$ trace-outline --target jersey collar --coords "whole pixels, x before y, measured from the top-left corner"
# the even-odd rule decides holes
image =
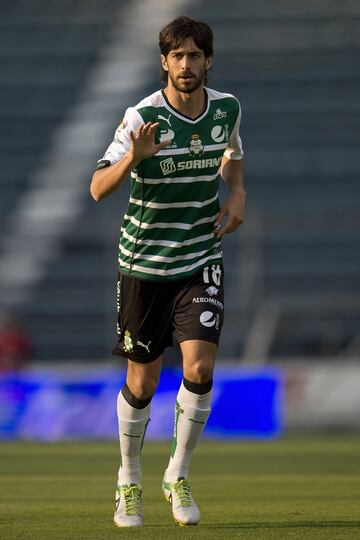
[[[172,106],[168,100],[165,94],[164,89],[161,90],[161,93],[165,102],[165,106],[169,111],[182,120],[191,124],[195,124],[205,117],[208,112],[209,108],[210,102],[206,89],[204,87],[205,99],[205,105],[204,109],[200,114],[200,115],[195,118],[191,118],[184,114],[179,111]]]

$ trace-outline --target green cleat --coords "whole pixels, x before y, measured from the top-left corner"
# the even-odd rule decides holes
[[[119,527],[135,527],[142,526],[143,522],[142,505],[141,499],[142,489],[140,485],[136,484],[132,484],[130,485],[125,485],[117,486],[115,500],[115,507],[114,522]]]
[[[166,482],[164,477],[162,489],[165,498],[172,506],[173,515],[175,522],[181,526],[193,525],[197,525],[200,520],[200,513],[192,495],[189,480],[182,477],[175,482]]]

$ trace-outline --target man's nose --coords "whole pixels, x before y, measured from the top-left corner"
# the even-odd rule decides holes
[[[190,60],[189,56],[185,55],[182,58],[181,64],[181,68],[183,69],[187,69],[190,65]]]

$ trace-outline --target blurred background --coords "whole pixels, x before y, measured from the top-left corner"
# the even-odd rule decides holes
[[[91,177],[127,107],[160,88],[158,38],[160,28],[180,13],[209,22],[215,32],[215,58],[209,86],[236,95],[242,104],[241,134],[245,152],[245,177],[248,199],[245,225],[224,240],[226,283],[226,318],[218,357],[214,404],[220,408],[208,430],[208,435],[270,437],[292,429],[358,429],[360,424],[360,190],[359,174],[360,114],[360,3],[356,0],[252,0],[191,0],[85,0],[0,0],[0,135],[1,139],[0,206],[0,438],[112,437],[116,424],[114,400],[124,378],[124,364],[110,355],[116,338],[116,303],[117,245],[122,218],[128,198],[127,188],[97,205],[88,194]],[[149,436],[160,437],[171,432],[172,408],[180,377],[177,349],[167,351],[165,372],[153,410],[159,410]],[[240,401],[236,418],[227,426],[223,423],[224,411],[232,405],[225,392],[232,383]],[[84,425],[82,412],[91,405],[99,430]]]

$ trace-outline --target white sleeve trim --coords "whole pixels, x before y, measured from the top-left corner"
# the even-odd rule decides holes
[[[144,123],[142,118],[138,111],[134,108],[130,106],[125,113],[124,118],[116,130],[114,136],[113,140],[107,149],[102,159],[103,160],[109,160],[112,165],[116,163],[129,151],[131,143],[130,135],[130,131],[136,132],[139,126]]]
[[[224,155],[230,159],[235,160],[240,160],[243,158],[244,154],[242,146],[242,142],[240,137],[239,132],[241,117],[241,107],[239,102],[239,111],[237,119],[234,128],[230,137],[228,145],[224,153]]]

